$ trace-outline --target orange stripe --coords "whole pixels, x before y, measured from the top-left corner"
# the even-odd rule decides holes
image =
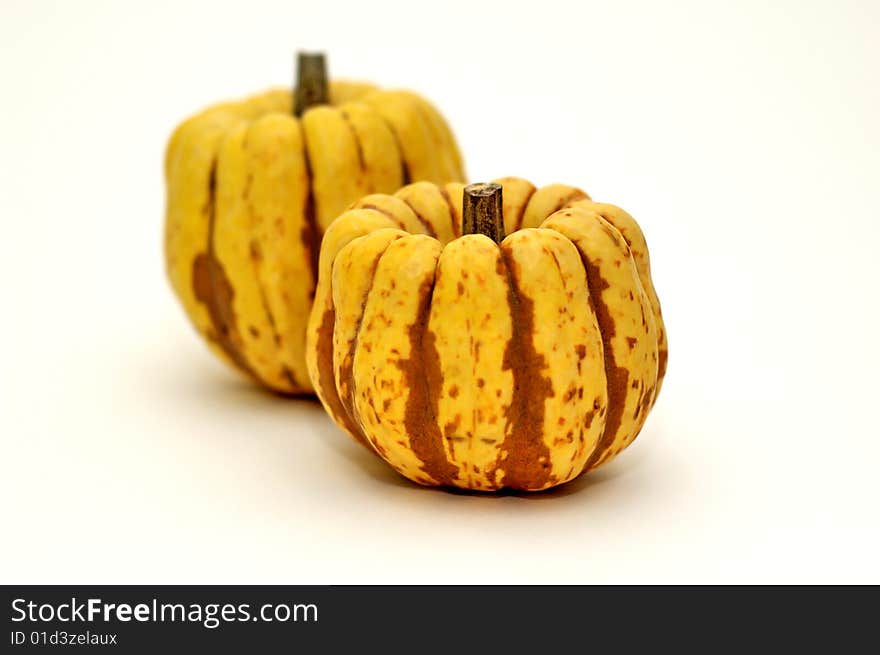
[[[355,383],[353,371],[353,365],[367,300],[372,290],[379,262],[387,249],[387,244],[384,250],[378,253],[371,265],[369,273],[369,283],[364,298],[365,298],[350,347],[347,358],[343,362],[340,372],[340,383],[345,383],[345,393],[338,396],[346,418],[346,425],[357,426],[351,431],[360,437],[359,440],[366,444],[370,443],[366,437],[357,417],[354,400],[355,390]],[[389,245],[401,237],[397,237],[388,244]],[[332,356],[330,359],[332,367]]]
[[[341,117],[346,124],[352,135],[352,137],[355,143],[357,156],[359,165],[359,169],[362,174],[366,171],[366,164],[362,144],[358,134],[353,125],[347,112],[345,111],[340,111]]]
[[[413,213],[426,230],[426,234],[434,238],[437,238],[437,234],[431,222],[418,212],[416,208],[405,198],[401,198]]]
[[[452,486],[459,468],[447,460],[441,431],[437,422],[442,381],[442,373],[439,355],[436,346],[436,337],[427,327],[435,283],[436,267],[435,272],[423,282],[420,291],[421,300],[416,322],[409,327],[410,357],[397,363],[404,376],[404,384],[409,390],[405,411],[404,423],[410,442],[410,448],[423,464],[422,469],[440,485]]]
[[[594,311],[602,338],[608,398],[606,424],[603,433],[585,465],[584,471],[594,467],[614,442],[622,420],[630,374],[626,368],[617,366],[612,347],[610,343],[616,332],[615,324],[608,307],[601,297],[601,293],[611,285],[600,275],[598,266],[591,263],[584,253],[579,250],[587,278],[590,301]]]
[[[457,238],[461,236],[462,232],[462,218],[458,213],[455,205],[450,196],[448,191],[445,186],[438,186],[438,189],[445,201],[449,209],[453,236],[453,238]]]
[[[307,254],[312,282],[310,296],[313,301],[318,279],[320,248],[323,235],[317,220],[315,201],[312,185],[312,168],[307,146],[305,130],[300,128],[302,139],[304,160],[308,190],[303,211],[304,220],[300,235],[300,239]]]
[[[527,209],[530,201],[535,194],[538,190],[536,187],[533,187],[528,195],[524,200],[520,209],[518,215],[516,219],[513,223],[514,227],[514,231],[520,230],[522,227],[522,223]]]
[[[335,320],[335,308],[331,306],[323,315],[316,342],[318,376],[317,385],[321,393],[321,397],[328,407],[329,412],[337,421],[341,422],[346,430],[358,441],[369,448],[370,447],[359,424],[351,417],[341,401],[334,381],[333,362],[333,335]]]
[[[548,217],[557,211],[564,208],[573,202],[580,200],[589,200],[589,196],[583,191],[579,189],[573,189],[568,195],[561,199],[557,207],[548,213],[547,216]]]
[[[664,378],[666,373],[667,368],[668,356],[668,348],[663,348],[659,350],[658,358],[659,356],[658,367],[658,386]]]
[[[405,186],[414,181],[411,174],[410,165],[406,158],[404,150],[401,144],[400,138],[393,124],[389,121],[380,113],[374,109],[377,117],[387,126],[393,137],[398,152],[401,165],[401,178],[402,182],[401,186]]]
[[[391,212],[379,206],[372,204],[358,204],[357,209],[373,210],[385,216],[395,223],[402,230],[406,231],[405,225]]]
[[[498,274],[508,277],[509,285],[508,299],[512,320],[513,334],[504,354],[502,370],[511,370],[513,374],[513,398],[506,412],[507,422],[501,451],[507,453],[506,458],[495,461],[495,469],[502,469],[505,473],[502,483],[506,487],[527,490],[541,489],[552,482],[550,452],[543,440],[544,400],[554,395],[551,380],[543,373],[547,367],[546,359],[536,351],[533,341],[534,327],[534,310],[533,301],[519,291],[517,280],[520,273],[507,248],[502,247],[498,265]]]
[[[208,197],[202,212],[207,213],[208,223],[207,251],[198,255],[193,261],[192,273],[193,289],[196,299],[206,305],[213,328],[205,337],[218,344],[236,366],[262,384],[263,382],[250,366],[246,358],[240,350],[239,345],[242,341],[237,329],[237,321],[233,308],[234,290],[222,266],[215,256],[214,238],[216,211],[217,161],[216,155],[210,167],[208,182]]]

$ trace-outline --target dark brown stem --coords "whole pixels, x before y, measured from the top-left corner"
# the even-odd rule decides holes
[[[463,234],[482,234],[490,238],[498,244],[505,238],[502,208],[502,186],[495,183],[477,183],[465,187],[463,194]]]
[[[326,69],[326,61],[324,53],[310,53],[298,52],[297,57],[297,79],[293,94],[293,101],[294,115],[298,117],[311,107],[316,105],[329,103],[329,90]]]

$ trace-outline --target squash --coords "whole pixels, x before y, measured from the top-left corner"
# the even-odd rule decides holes
[[[667,344],[660,306],[651,281],[646,241],[635,219],[618,207],[591,201],[587,194],[572,186],[551,185],[538,189],[523,179],[505,178],[486,185],[416,183],[390,195],[370,195],[357,202],[328,228],[321,248],[319,282],[308,328],[307,361],[312,382],[323,405],[337,424],[407,478],[421,484],[479,490],[540,490],[561,484],[610,460],[634,440],[654,403],[666,369]]]
[[[165,247],[167,271],[173,288],[192,322],[218,355],[268,388],[286,394],[312,393],[305,362],[305,330],[315,290],[320,239],[332,220],[361,195],[394,191],[412,180],[446,182],[464,179],[462,163],[454,137],[441,115],[422,97],[407,91],[382,91],[369,84],[340,81],[327,83],[322,56],[299,55],[299,83],[293,97],[289,90],[272,90],[246,99],[214,105],[184,122],[174,132],[166,149],[165,172],[167,191]]]

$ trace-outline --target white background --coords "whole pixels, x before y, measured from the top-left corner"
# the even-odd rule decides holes
[[[880,582],[878,367],[877,251],[880,246],[880,2],[550,2],[527,3],[249,2],[234,10],[227,3],[3,2],[0,11],[0,221],[2,455],[0,459],[0,581],[5,583],[710,582]],[[189,326],[165,279],[161,251],[164,194],[161,165],[166,138],[178,120],[216,100],[289,83],[296,48],[326,49],[333,74],[414,88],[438,103],[459,135],[472,181],[515,173],[540,184],[558,181],[583,186],[595,199],[620,204],[637,217],[647,235],[670,338],[670,370],[657,406],[635,445],[606,468],[553,492],[532,496],[476,496],[416,488],[343,436],[314,402],[282,400],[253,389],[212,358]]]

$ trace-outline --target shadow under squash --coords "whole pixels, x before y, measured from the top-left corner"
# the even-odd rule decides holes
[[[377,482],[395,487],[419,490],[425,493],[437,493],[461,496],[496,498],[520,498],[531,501],[548,500],[580,494],[586,491],[609,485],[632,474],[640,465],[650,449],[640,448],[637,442],[614,460],[594,471],[586,473],[567,483],[543,491],[529,492],[507,489],[493,492],[468,490],[454,487],[435,487],[419,485],[402,476],[377,455],[354,441],[325,414],[314,428],[321,444],[327,446],[352,467],[351,474],[365,474]],[[173,386],[178,392],[186,394],[204,406],[226,407],[231,406],[248,407],[261,411],[282,411],[282,407],[297,412],[305,412],[312,415],[325,413],[316,396],[279,394],[258,386],[248,379],[233,375],[206,375],[188,371],[175,380]],[[653,440],[660,437],[656,434],[644,435]]]
[[[547,500],[575,495],[611,483],[632,473],[639,465],[643,457],[637,448],[632,452],[623,453],[620,458],[591,472],[585,473],[570,482],[542,491],[531,492],[508,489],[497,491],[486,491],[470,490],[446,486],[424,486],[411,481],[397,472],[376,454],[354,441],[328,418],[327,425],[321,428],[321,439],[331,448],[361,473],[365,473],[375,481],[396,487],[413,489],[428,493],[491,498],[513,497],[532,501]]]

